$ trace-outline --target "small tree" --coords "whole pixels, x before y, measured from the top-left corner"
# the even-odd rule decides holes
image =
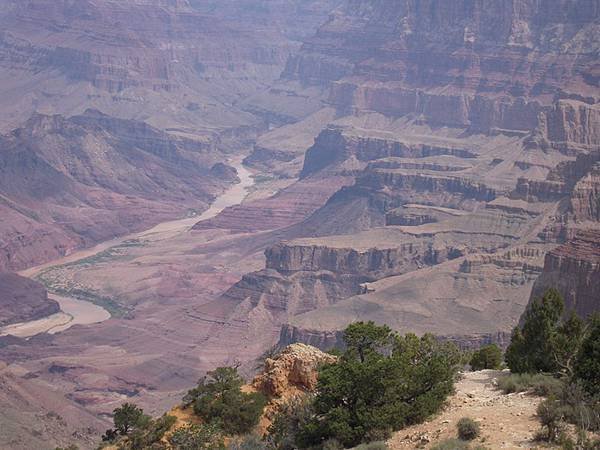
[[[115,428],[121,435],[127,435],[131,430],[144,424],[149,421],[149,417],[145,415],[142,409],[131,403],[125,403],[120,408],[116,408],[113,412],[113,420]]]
[[[483,347],[474,353],[470,361],[470,364],[473,370],[494,369],[499,369],[502,362],[502,350],[495,344],[490,344]]]
[[[587,336],[583,341],[574,368],[574,375],[580,381],[587,392],[593,395],[600,395],[600,315],[595,315],[591,320],[589,330]]]
[[[355,352],[363,363],[368,355],[382,350],[392,345],[393,341],[393,333],[387,325],[377,326],[374,322],[370,321],[366,323],[362,322],[357,322],[349,325],[344,332],[344,341],[349,352]]]
[[[564,307],[564,303],[559,292],[554,289],[548,289],[542,298],[533,302],[526,311],[522,330],[516,327],[513,332],[510,344],[506,352],[506,361],[512,373],[556,372],[559,367],[556,361],[553,343],[560,322]]]
[[[571,380],[574,375],[574,369],[575,361],[584,339],[588,332],[588,326],[573,310],[567,319],[558,327],[551,340],[552,354],[560,374]]]

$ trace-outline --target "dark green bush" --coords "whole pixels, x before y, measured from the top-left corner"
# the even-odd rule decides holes
[[[131,403],[126,403],[113,411],[113,420],[115,428],[121,435],[126,435],[133,430],[144,426],[149,422],[150,418],[144,414],[142,409]]]
[[[273,447],[279,450],[293,450],[304,445],[305,438],[304,434],[315,414],[313,406],[314,399],[310,396],[304,397],[295,397],[291,399],[280,408],[268,430],[269,434],[268,441]]]
[[[600,316],[596,315],[591,321],[588,333],[582,343],[575,365],[575,378],[580,381],[587,392],[592,395],[600,395]]]
[[[510,345],[507,349],[505,357],[508,366],[513,373],[556,372],[559,368],[555,356],[555,351],[553,347],[553,337],[559,327],[564,307],[563,299],[559,292],[553,289],[548,289],[541,299],[536,299],[527,309],[524,317],[523,328],[516,327],[513,332]]]
[[[480,433],[480,428],[479,424],[470,418],[464,417],[459,420],[457,424],[458,437],[463,440],[469,441],[474,439],[478,437]]]
[[[427,335],[420,338],[414,335],[398,336],[386,327],[379,327],[371,323],[355,323],[346,329],[345,340],[347,349],[338,362],[324,367],[320,370],[317,393],[314,403],[314,414],[300,432],[296,443],[300,449],[315,446],[329,439],[335,439],[346,447],[352,447],[361,443],[387,439],[393,431],[424,420],[438,410],[452,391],[460,356],[456,347],[451,344],[438,342],[433,336]]]
[[[194,412],[209,423],[218,425],[226,434],[244,434],[250,432],[258,422],[266,402],[266,398],[260,393],[244,393],[240,389],[244,382],[237,372],[237,369],[229,367],[220,367],[208,373],[199,383],[197,387],[189,391],[184,398],[184,403],[193,405]]]
[[[495,344],[492,344],[484,346],[473,354],[470,361],[470,363],[472,370],[499,369],[502,363],[502,350]]]

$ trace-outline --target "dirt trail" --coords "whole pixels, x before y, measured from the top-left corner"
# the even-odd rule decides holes
[[[502,373],[498,371],[486,370],[482,371],[465,373],[463,378],[456,384],[456,394],[451,397],[448,407],[428,422],[410,427],[395,434],[389,443],[391,449],[403,449],[430,448],[435,444],[443,440],[456,437],[456,423],[463,417],[469,417],[480,423],[482,437],[475,441],[475,445],[482,445],[491,449],[526,449],[537,448],[532,438],[541,425],[535,413],[541,398],[523,393],[518,393],[506,395],[495,388],[494,380]]]

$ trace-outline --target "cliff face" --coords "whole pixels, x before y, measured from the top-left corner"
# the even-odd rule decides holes
[[[556,288],[564,296],[566,311],[575,310],[581,317],[586,317],[600,310],[600,231],[587,230],[579,232],[576,237],[548,253],[545,258],[543,271],[534,286],[531,295],[531,300],[541,297],[548,288]]]
[[[369,110],[395,116],[414,114],[433,124],[466,127],[482,131],[495,129],[528,131],[536,126],[538,114],[545,105],[550,105],[555,92],[579,95],[597,100],[597,80],[594,70],[595,53],[598,48],[598,20],[600,8],[594,0],[579,1],[555,0],[543,4],[532,0],[511,1],[491,0],[480,2],[452,3],[440,1],[391,0],[381,1],[353,0],[341,7],[319,31],[315,37],[305,42],[300,53],[289,60],[284,75],[308,84],[331,84],[330,101],[344,111]],[[440,85],[445,87],[443,94],[439,89]]]
[[[19,276],[15,274],[5,273],[0,273],[0,328],[10,324],[30,321],[42,318],[59,312],[60,310],[58,303],[48,298],[46,290],[42,285],[34,281]]]
[[[277,105],[288,97],[287,93],[271,92],[269,88],[278,80],[289,54],[299,46],[298,40],[313,33],[339,1],[335,0],[304,1],[294,0],[279,0],[267,3],[255,0],[229,1],[173,1],[101,0],[72,2],[67,0],[36,0],[29,2],[5,0],[0,13],[0,106],[0,129],[5,130],[18,125],[36,111],[68,115],[79,114],[91,106],[115,116],[148,121],[156,126],[175,129],[179,132],[209,136],[216,131],[244,128],[262,128],[265,121],[278,121]],[[279,114],[284,121],[295,115],[291,106],[286,113]]]

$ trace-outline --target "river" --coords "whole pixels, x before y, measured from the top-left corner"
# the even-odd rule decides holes
[[[79,250],[53,261],[21,271],[22,276],[33,278],[45,270],[53,267],[75,262],[95,255],[101,252],[130,240],[139,239],[165,239],[189,231],[197,222],[214,217],[224,209],[241,203],[248,194],[248,189],[255,183],[252,174],[242,165],[241,160],[229,161],[232,166],[236,168],[240,182],[232,186],[215,200],[208,209],[198,216],[163,222],[147,230],[119,237],[100,243],[93,247]],[[78,324],[86,325],[103,322],[111,317],[105,309],[93,303],[72,298],[49,294],[49,297],[57,301],[61,308],[60,312],[44,318],[32,321],[10,325],[0,328],[0,336],[11,335],[26,338],[42,333],[58,333]]]

